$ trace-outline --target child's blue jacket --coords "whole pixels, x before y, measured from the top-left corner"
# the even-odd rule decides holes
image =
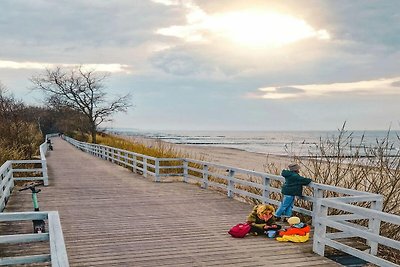
[[[306,178],[301,176],[297,173],[289,170],[283,170],[281,174],[285,179],[285,182],[283,186],[281,191],[283,195],[300,196],[302,196],[302,187],[303,185],[307,185],[312,181],[310,178]]]

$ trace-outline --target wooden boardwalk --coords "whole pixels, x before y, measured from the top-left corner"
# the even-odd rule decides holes
[[[128,170],[80,151],[59,138],[53,138],[54,148],[48,155],[49,181],[51,185],[43,189],[38,196],[41,210],[59,210],[70,266],[251,266],[339,266],[332,261],[312,253],[312,240],[304,244],[283,243],[264,237],[249,236],[243,239],[233,239],[226,232],[234,224],[244,221],[251,208],[249,204],[239,202],[228,198],[224,195],[210,190],[202,190],[197,186],[180,182],[155,183],[151,179],[135,174]],[[19,192],[15,189],[5,211],[27,211],[32,209],[29,191]],[[0,256],[17,254],[16,249],[0,247]],[[25,245],[18,247],[20,251],[36,248]],[[6,228],[5,224],[0,226],[0,232]],[[25,227],[31,229],[28,222]]]

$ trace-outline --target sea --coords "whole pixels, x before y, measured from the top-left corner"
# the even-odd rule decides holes
[[[369,155],[373,151],[383,148],[387,153],[395,156],[400,154],[400,131],[295,131],[171,131],[153,130],[123,129],[115,128],[107,130],[108,132],[122,135],[142,137],[156,139],[176,144],[182,144],[196,146],[210,146],[232,148],[250,152],[282,156],[300,156],[305,157],[318,154],[323,148],[328,153],[337,154],[338,143],[345,155],[353,155],[357,150],[359,154]]]

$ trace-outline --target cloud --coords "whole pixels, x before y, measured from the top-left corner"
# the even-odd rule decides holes
[[[267,87],[259,88],[257,92],[250,93],[246,96],[252,98],[271,99],[280,99],[300,97],[324,97],[336,94],[368,95],[374,94],[385,95],[400,94],[400,90],[394,87],[400,86],[399,80],[400,76],[395,78],[361,81],[342,83],[319,84],[297,85],[293,85],[281,87]]]
[[[152,2],[165,5],[168,6],[172,6],[179,5],[180,1],[176,0],[151,0]]]
[[[286,94],[294,94],[306,92],[304,91],[306,90],[294,87],[278,87],[277,89],[276,87],[276,91],[279,93]]]
[[[400,81],[395,81],[394,83],[393,81],[391,85],[395,87],[400,87]]]
[[[260,87],[259,92],[254,93],[250,93],[246,96],[249,98],[256,98],[273,99],[277,99],[292,98],[300,95],[307,91],[303,89],[290,86],[289,86],[287,87],[269,87],[261,88]]]
[[[0,60],[0,69],[40,69],[53,68],[59,66],[70,68],[76,67],[77,65],[81,65],[85,69],[93,69],[97,71],[101,71],[115,73],[120,72],[129,73],[131,68],[127,65],[117,64],[58,64],[39,62],[22,62],[8,61]]]
[[[181,51],[176,49],[174,50],[168,50],[164,52],[160,52],[151,58],[152,65],[163,70],[164,72],[175,75],[182,76],[200,74],[208,71],[207,66],[203,64],[200,60],[186,51]]]
[[[125,63],[135,57],[131,50],[146,43],[160,43],[160,37],[154,34],[155,29],[182,21],[182,10],[170,8],[148,1],[134,1],[120,0],[117,4],[106,1],[95,1],[61,0],[56,2],[44,0],[32,1],[24,1],[2,0],[0,6],[0,33],[1,39],[0,46],[3,56],[7,54],[7,60],[21,61],[69,62],[73,57],[72,61],[84,62],[103,63],[96,61],[101,58],[107,63]],[[123,61],[115,61],[116,58],[123,58]]]
[[[280,13],[267,9],[248,9],[232,11],[222,13],[208,14],[197,5],[191,1],[181,1],[181,7],[187,11],[185,25],[172,25],[168,27],[160,28],[156,30],[157,34],[179,38],[187,42],[211,42],[215,39],[222,39],[247,46],[277,47],[295,42],[304,39],[313,38],[319,40],[323,40],[330,39],[330,35],[326,29],[315,29],[305,21],[290,15]],[[162,3],[169,6],[173,5],[177,5],[176,1],[158,0],[153,0],[153,2]]]

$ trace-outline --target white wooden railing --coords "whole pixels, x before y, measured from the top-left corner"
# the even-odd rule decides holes
[[[68,267],[69,265],[63,236],[58,211],[47,211],[45,212],[10,212],[0,213],[0,222],[5,222],[39,220],[47,220],[48,229],[48,233],[36,233],[24,234],[4,235],[0,235],[0,244],[29,243],[36,242],[49,241],[50,254],[28,255],[13,257],[6,257],[0,258],[0,266],[6,265],[29,264],[45,262],[51,262],[53,267]]]
[[[58,135],[56,134],[46,135],[45,142],[41,144],[39,148],[40,152],[40,160],[10,160],[5,162],[0,168],[0,222],[26,221],[33,220],[47,220],[48,228],[48,233],[36,234],[28,234],[0,235],[0,244],[25,243],[44,241],[49,241],[50,250],[50,254],[10,257],[6,257],[0,258],[0,266],[5,265],[27,264],[45,262],[51,261],[52,267],[68,267],[69,265],[66,251],[58,211],[28,212],[3,212],[14,188],[15,181],[42,181],[45,186],[49,186],[46,155],[48,148],[47,140],[51,137]],[[35,166],[40,164],[40,167]],[[32,175],[26,175],[27,173]]]
[[[311,182],[308,186],[310,193],[302,198],[306,205],[294,207],[294,211],[311,216],[314,227],[313,251],[324,256],[326,245],[380,266],[399,266],[378,256],[378,244],[400,250],[400,242],[380,235],[380,227],[382,221],[396,225],[400,225],[400,216],[390,214],[382,212],[383,195],[381,195]],[[249,197],[267,203],[277,205],[281,204],[273,196],[281,193],[281,184],[285,179],[281,176],[197,160],[184,158],[157,158],[124,150],[103,145],[93,144],[78,141],[68,137],[63,137],[67,141],[82,150],[101,158],[132,169],[132,171],[141,173],[145,178],[149,175],[153,176],[155,182],[160,182],[162,177],[181,176],[184,182],[196,181],[204,188],[212,187],[227,192],[228,197]],[[369,248],[365,251],[356,249],[344,243],[344,239],[355,238],[364,239]],[[357,220],[364,220],[368,221],[368,227],[357,224]],[[335,233],[328,232],[327,227],[337,229]],[[369,208],[359,207],[359,202],[369,206]],[[328,212],[329,208],[335,209],[337,213]]]

